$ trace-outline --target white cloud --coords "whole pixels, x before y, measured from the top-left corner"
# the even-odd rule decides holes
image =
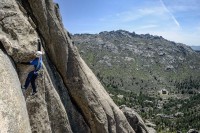
[[[107,27],[111,27],[109,29],[113,30],[118,29],[122,29],[130,31],[135,31],[135,32],[140,34],[144,34],[148,33],[154,35],[162,36],[168,40],[182,43],[193,46],[196,45],[200,45],[199,34],[200,34],[200,24],[196,24],[199,25],[199,26],[196,26],[196,32],[195,30],[191,31],[191,27],[188,31],[187,26],[186,28],[184,24],[182,29],[181,25],[174,15],[175,11],[186,11],[191,9],[191,6],[187,7],[186,5],[170,5],[170,7],[167,3],[163,3],[163,0],[158,0],[160,1],[159,5],[155,6],[145,6],[139,7],[115,14],[115,15],[106,16],[105,18],[99,19],[102,21],[106,23]],[[176,6],[178,8],[175,10]],[[105,30],[107,29],[106,27]]]
[[[106,21],[106,18],[101,18],[98,20],[102,22]]]
[[[197,25],[196,30],[200,32],[200,26],[198,26]]]
[[[138,30],[147,29],[154,28],[158,27],[158,25],[150,24],[149,25],[145,25],[138,27],[139,28],[135,30]]]
[[[154,21],[154,25],[160,25],[164,23],[167,25],[168,25],[172,26],[172,22],[174,22],[174,25],[180,28],[180,24],[179,23],[170,11],[163,5],[162,6],[150,7],[144,7],[132,10],[130,10],[118,13],[112,16],[108,16],[104,18],[98,19],[102,22],[108,22],[121,24],[122,23],[130,23],[130,22],[134,24],[136,20],[137,22],[138,20],[142,22],[142,21],[144,22],[145,20],[146,24],[145,24],[146,26],[149,22],[150,21]]]
[[[180,28],[180,24],[179,23],[173,15],[171,13],[171,16],[176,25]]]
[[[142,17],[144,16],[133,11],[127,11],[125,12],[117,13],[116,16],[115,16],[118,21],[124,22],[128,22],[136,20],[141,18]]]
[[[142,7],[144,8],[140,8],[136,10],[134,9],[135,10],[124,11],[126,12],[117,13],[115,16],[118,20],[124,22],[128,22],[136,20],[149,16],[161,16],[165,14],[165,12],[162,7]]]
[[[163,36],[164,39],[165,37],[165,39],[179,43],[181,43],[192,46],[198,45],[199,47],[200,43],[199,37],[197,33],[188,33],[178,30],[174,30],[174,31],[169,29],[169,31],[153,30],[143,31],[142,33],[140,32],[137,33],[141,34],[148,33],[154,35]]]
[[[171,12],[180,12],[193,11],[198,10],[199,12],[200,5],[200,1],[198,0],[162,0]]]
[[[165,10],[161,7],[149,7],[147,8],[142,8],[138,10],[141,15],[151,15],[149,14],[156,15],[164,15],[165,14]]]
[[[176,19],[175,17],[165,5],[163,1],[164,0],[160,0],[161,4],[166,11],[167,13],[168,11],[168,13],[171,17],[174,22],[177,26],[178,27],[180,28],[180,24],[179,23]]]
[[[190,6],[186,5],[168,5],[168,9],[170,9],[170,11],[175,12],[184,12],[194,10],[196,10],[200,8],[196,6],[192,6],[188,5]]]

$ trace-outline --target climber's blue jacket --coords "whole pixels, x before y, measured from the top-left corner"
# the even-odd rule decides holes
[[[42,57],[38,57],[33,60],[29,62],[21,62],[21,64],[32,65],[34,65],[34,72],[38,72],[42,67]]]
[[[30,61],[30,65],[34,65],[34,69],[35,67],[34,72],[35,72],[39,71],[42,67],[42,57],[37,58],[39,57],[35,58],[34,60]]]

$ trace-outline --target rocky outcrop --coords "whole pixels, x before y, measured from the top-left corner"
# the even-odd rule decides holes
[[[19,133],[30,133],[31,131],[28,115],[26,108],[25,100],[24,100],[22,92],[20,90],[20,82],[18,78],[14,64],[12,60],[6,53],[2,47],[0,47],[0,133],[9,133],[14,132]],[[2,43],[0,43],[0,46],[2,46]]]
[[[194,129],[190,129],[187,133],[200,133],[198,131]]]
[[[30,0],[26,1],[18,0],[0,0],[0,59],[1,63],[0,72],[0,84],[1,88],[0,93],[0,131],[3,132],[27,133],[31,132],[56,133],[87,133],[91,132],[96,133],[133,133],[135,132],[120,109],[115,104],[93,73],[81,58],[75,46],[73,45],[68,32],[64,30],[59,13],[59,8],[57,4],[54,4],[52,0]],[[33,57],[33,52],[37,50],[37,38],[40,38],[43,43],[44,61],[44,69],[39,75],[37,82],[38,92],[35,96],[30,96],[31,86],[27,91],[24,98],[20,86],[20,82],[23,84],[28,73],[32,68],[18,63],[22,61],[30,61]]]
[[[137,133],[153,133],[152,130],[148,130],[148,129],[145,124],[141,117],[140,116],[140,115],[131,108],[125,106],[125,105],[121,105],[123,106],[120,106],[121,111],[122,110],[130,124],[135,131]]]

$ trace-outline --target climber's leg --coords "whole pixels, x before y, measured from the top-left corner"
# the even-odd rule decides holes
[[[32,90],[33,88],[33,93],[34,95],[37,91],[36,88],[35,81],[38,75],[37,73],[34,73],[31,80]]]
[[[25,84],[22,88],[26,90],[28,87],[31,81],[32,77],[34,73],[32,70],[28,75],[26,79],[26,80]]]

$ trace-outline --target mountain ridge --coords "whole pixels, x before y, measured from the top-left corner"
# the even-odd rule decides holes
[[[195,51],[200,52],[200,46],[191,46],[191,48]]]
[[[140,81],[138,82],[146,82],[146,84],[149,84],[148,79],[154,82],[163,82],[163,85],[157,83],[151,86],[152,87],[160,86],[160,90],[164,84],[164,89],[166,84],[170,84],[170,88],[177,85],[173,85],[180,79],[183,80],[190,77],[190,75],[195,77],[200,76],[191,71],[199,72],[200,71],[198,60],[200,59],[198,54],[192,50],[192,48],[184,44],[180,43],[176,43],[172,41],[169,41],[160,36],[155,36],[148,34],[143,34],[139,35],[134,32],[130,32],[122,30],[118,30],[116,31],[105,31],[98,34],[73,34],[72,38],[79,49],[82,56],[93,70],[97,70],[102,71],[106,69],[108,72],[107,75],[112,76],[112,70],[108,70],[110,68],[115,69],[119,71],[119,67],[128,69],[126,71],[130,70],[130,75],[137,75],[131,78],[139,77]],[[109,81],[104,80],[103,82],[107,82],[107,85]],[[120,81],[115,81],[119,84],[121,84]],[[119,73],[123,75],[123,71]],[[130,77],[128,82],[131,82]],[[99,75],[96,71],[95,74]],[[124,64],[128,64],[125,67]],[[144,85],[140,88],[145,87]]]

